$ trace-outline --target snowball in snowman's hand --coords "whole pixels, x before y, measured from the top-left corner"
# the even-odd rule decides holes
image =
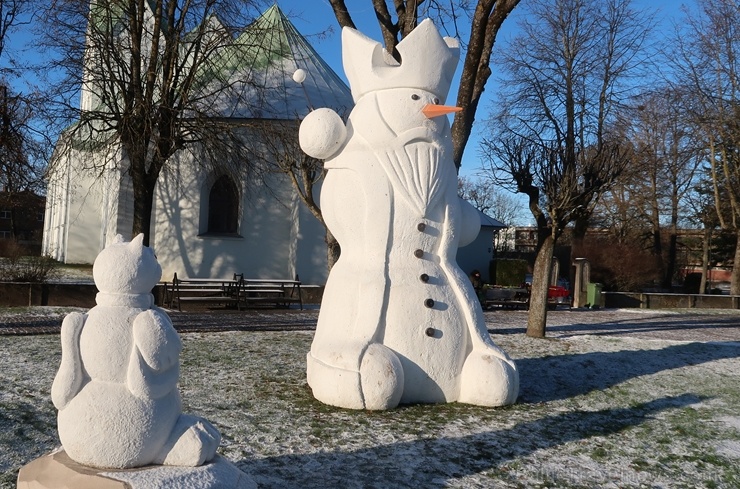
[[[302,122],[299,129],[299,143],[302,150],[307,154],[312,157],[323,160],[330,158],[336,154],[342,146],[346,139],[347,131],[344,123],[339,115],[331,109],[325,108],[320,108],[309,113]]]

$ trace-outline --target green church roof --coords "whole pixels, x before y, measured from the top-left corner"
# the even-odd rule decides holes
[[[214,91],[215,97],[205,96],[209,109],[219,112],[220,117],[247,118],[286,119],[303,118],[312,108],[329,107],[345,114],[354,104],[348,87],[317,53],[287,18],[277,5],[273,5],[239,35],[234,41],[220,49],[199,76],[199,83],[206,93],[213,83],[228,84],[230,90]],[[307,75],[303,83],[293,81],[293,73],[300,68],[305,70]]]

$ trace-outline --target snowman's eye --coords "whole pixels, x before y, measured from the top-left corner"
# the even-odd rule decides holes
[[[436,98],[433,99],[433,103],[436,105],[440,104],[439,103],[439,98],[434,97]]]
[[[417,94],[412,94],[411,96],[412,100],[419,100],[420,98],[421,97]]]

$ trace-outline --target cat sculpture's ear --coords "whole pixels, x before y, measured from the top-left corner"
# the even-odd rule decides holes
[[[140,248],[144,246],[143,243],[144,235],[145,234],[141,233],[140,234],[133,238],[129,246],[133,248]]]
[[[117,244],[122,243],[124,242],[124,238],[121,234],[117,234],[113,240],[111,244]]]

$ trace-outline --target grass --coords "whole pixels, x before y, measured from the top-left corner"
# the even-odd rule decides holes
[[[181,389],[186,410],[210,419],[224,435],[220,453],[253,477],[260,487],[419,487],[570,488],[615,487],[725,488],[740,486],[740,455],[732,449],[740,445],[740,343],[705,344],[586,336],[540,341],[518,334],[497,335],[494,339],[516,359],[523,379],[519,404],[495,409],[458,404],[405,406],[386,412],[353,411],[329,407],[314,400],[305,382],[305,358],[312,336],[311,332],[228,332],[183,334]],[[57,446],[55,416],[48,393],[59,359],[58,336],[0,337],[0,454],[0,488],[12,488],[19,467]]]

